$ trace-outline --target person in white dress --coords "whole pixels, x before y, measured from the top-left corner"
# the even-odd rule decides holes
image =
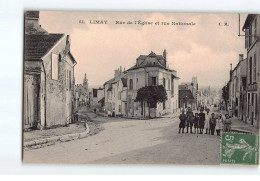
[[[205,127],[206,131],[205,134],[210,134],[210,126],[209,122],[210,118],[208,111],[205,117]]]
[[[221,114],[217,117],[216,124],[216,128],[217,136],[220,136],[220,133],[223,128],[222,115]]]

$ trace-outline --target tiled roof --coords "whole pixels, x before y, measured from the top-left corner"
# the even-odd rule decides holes
[[[186,99],[194,99],[194,98],[191,91],[189,90],[179,90],[179,100]]]
[[[35,35],[25,35],[25,44],[24,48],[25,48],[24,52],[25,56],[25,60],[34,60],[42,58],[64,35],[65,34],[45,34],[37,35],[33,34]]]

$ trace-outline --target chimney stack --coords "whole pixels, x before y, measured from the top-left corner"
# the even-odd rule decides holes
[[[232,64],[231,62],[230,67],[231,67],[230,72],[230,81],[232,78]]]
[[[243,61],[244,54],[239,54],[239,62],[242,61]]]
[[[44,29],[43,29],[39,23],[39,16],[40,12],[38,11],[26,11],[25,14],[25,34],[48,34],[48,32]]]
[[[163,56],[165,60],[165,68],[166,66],[167,58],[167,54],[166,49],[164,49],[163,54]]]

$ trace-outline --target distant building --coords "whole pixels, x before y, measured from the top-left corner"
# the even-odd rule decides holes
[[[92,88],[89,92],[89,104],[92,109],[96,109],[97,111],[97,109],[101,111],[103,107],[102,99],[104,98],[104,88],[100,88],[102,87],[98,88]]]
[[[180,96],[180,91],[181,91],[183,92],[181,93],[187,95],[189,95],[189,93],[187,94],[187,91],[183,91],[181,90],[190,90],[189,91],[191,92],[192,96],[191,98],[190,96],[188,103],[189,101],[189,105],[188,107],[191,107],[192,109],[196,109],[198,105],[197,98],[198,90],[198,86],[197,77],[192,77],[192,81],[190,82],[182,83],[179,85],[179,102],[180,102],[182,106],[179,107],[183,107],[187,108],[186,107],[182,105],[186,105],[187,106],[187,104],[184,99],[185,97]],[[181,100],[180,98],[181,97]]]
[[[191,91],[192,90],[186,89],[179,89],[179,105],[181,109],[185,109],[189,107],[192,108],[194,108],[194,103],[195,103],[193,95]]]
[[[71,53],[70,48],[71,41],[69,35],[47,33],[39,24],[39,11],[27,11],[25,14],[24,57],[24,88],[23,111],[23,122],[24,128],[36,127],[41,128],[49,127],[55,125],[64,125],[73,122],[74,108],[75,101],[74,96],[74,66],[76,65],[76,61]]]
[[[246,121],[250,124],[259,129],[260,115],[260,37],[260,15],[254,14],[249,14],[247,17],[243,27],[243,31],[245,31],[245,47],[247,50],[247,109],[246,113],[247,119]]]
[[[83,80],[83,85],[84,89],[88,91],[88,83],[87,74],[85,72],[85,76]]]
[[[246,84],[247,80],[246,75],[247,64],[247,60],[243,58],[243,54],[240,54],[239,57],[238,63],[234,69],[230,71],[229,91],[229,105],[232,111],[232,114],[236,117],[240,118],[240,119],[244,120],[246,119],[245,114],[246,116]]]
[[[127,95],[127,116],[148,117],[149,115],[149,109],[147,104],[145,101],[141,106],[141,102],[135,102],[135,97],[136,99],[138,89],[146,86],[157,85],[163,85],[166,90],[168,99],[162,103],[157,103],[156,108],[152,108],[150,114],[151,117],[156,117],[167,114],[173,113],[177,111],[179,107],[178,94],[178,82],[177,71],[170,69],[167,64],[167,53],[165,49],[162,55],[156,55],[153,51],[148,55],[141,55],[136,59],[136,63],[134,66],[127,70],[126,76],[127,80],[127,88],[128,86]]]
[[[127,116],[127,84],[126,73],[124,72],[122,72],[122,67],[118,68],[120,69],[115,70],[115,73],[113,78],[108,81],[104,83],[104,92],[105,96],[104,100],[105,108],[106,113],[112,116]]]
[[[86,73],[85,72],[85,76],[83,80],[83,84],[80,84],[76,85],[76,89],[75,91],[76,97],[76,108],[80,107],[81,106],[86,106],[88,102],[89,98],[88,81]]]

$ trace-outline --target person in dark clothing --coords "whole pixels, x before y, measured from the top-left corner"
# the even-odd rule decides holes
[[[194,130],[196,134],[198,134],[199,126],[199,118],[198,113],[195,113],[195,116],[193,120]]]
[[[179,128],[179,133],[178,131],[179,135],[182,128],[182,133],[184,133],[184,130],[187,118],[185,112],[184,114],[184,110],[182,110],[182,112],[180,116],[179,117],[180,121]]]
[[[78,111],[76,110],[74,114],[74,122],[78,122]]]
[[[193,121],[194,116],[192,111],[191,110],[189,106],[188,109],[186,113],[187,119],[187,123],[186,127],[187,129],[186,133],[188,133],[188,129],[190,128],[190,133],[192,133]]]
[[[210,123],[210,129],[211,135],[214,135],[216,124],[216,118],[214,113],[211,114]]]
[[[203,134],[204,127],[205,121],[205,113],[203,113],[203,109],[201,109],[199,115],[199,120],[200,134]]]

